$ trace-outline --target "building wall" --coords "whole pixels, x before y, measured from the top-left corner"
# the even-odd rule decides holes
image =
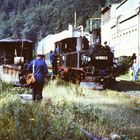
[[[137,53],[138,39],[138,30],[136,22],[137,24],[137,17],[134,17],[134,18],[122,23],[118,25],[118,28],[117,26],[113,28],[112,29],[111,31],[112,37],[110,41],[110,45],[114,47],[116,57],[123,56],[121,55],[131,56],[133,52]]]
[[[135,53],[138,55],[138,42],[140,42],[140,36],[138,40],[139,33],[138,31],[140,28],[140,16],[138,21],[138,15],[136,15],[136,9],[139,5],[139,0],[124,0],[123,2],[118,5],[113,4],[111,7],[110,12],[110,19],[108,23],[104,24],[103,23],[101,27],[101,31],[102,43],[105,39],[106,40],[108,41],[110,46],[114,49],[116,58],[117,57],[122,56],[129,56]],[[107,33],[108,31],[108,35],[106,35]],[[105,14],[101,15],[104,16],[104,15]],[[138,23],[139,21],[139,25]]]
[[[110,9],[103,14],[101,16],[101,42],[103,45],[104,41],[107,41],[108,43],[109,46],[110,44],[110,43],[112,36],[111,32],[112,28],[111,30],[112,25],[116,24],[116,8],[118,5],[119,4],[116,4],[112,5]]]

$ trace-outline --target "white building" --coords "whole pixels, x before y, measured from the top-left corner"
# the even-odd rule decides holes
[[[88,33],[83,31],[83,27],[82,25],[76,28],[73,28],[72,25],[69,25],[68,30],[65,30],[59,33],[55,34],[51,34],[42,39],[38,44],[37,49],[37,53],[39,52],[43,52],[46,56],[46,60],[45,60],[48,65],[50,65],[50,61],[49,58],[51,49],[53,52],[55,49],[55,43],[66,38],[68,38],[75,37],[80,38],[81,35],[83,37],[84,36],[91,42],[92,42],[91,37],[92,36]]]
[[[55,48],[55,42],[56,42],[65,38],[72,37],[73,35],[72,29],[73,31],[72,26],[69,25],[69,29],[67,30],[65,30],[59,33],[55,34],[51,34],[42,39],[38,44],[37,51],[37,52],[42,51],[44,52],[44,54],[50,53],[51,50],[53,50],[54,52]]]
[[[38,44],[37,51],[37,52],[40,51],[38,52],[43,51],[44,53],[45,54],[50,53],[51,50],[53,50],[54,52],[55,48],[55,42],[59,41],[66,38],[76,37],[85,36],[90,42],[90,34],[86,32],[83,32],[83,26],[80,26],[75,29],[73,29],[72,25],[69,25],[69,26],[68,30],[65,30],[59,33],[55,34],[51,34],[42,39]]]
[[[107,41],[109,45],[110,44],[111,36],[112,36],[111,31],[111,26],[114,25],[114,24],[116,20],[116,10],[115,10],[118,5],[119,4],[112,4],[114,5],[109,5],[104,8],[101,13],[101,42],[103,45],[104,41]]]
[[[105,40],[109,42],[107,43],[113,48],[115,53],[115,57],[124,56],[132,56],[133,53],[136,53],[139,59],[138,63],[139,62],[140,63],[140,20],[140,0],[123,0],[122,2],[118,4],[114,4],[106,7],[102,10],[101,15],[101,38],[102,38],[101,42],[103,43]]]

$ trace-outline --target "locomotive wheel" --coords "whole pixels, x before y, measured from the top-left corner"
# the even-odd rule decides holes
[[[74,81],[75,77],[74,72],[73,71],[69,69],[66,73],[64,70],[62,70],[59,72],[60,76],[60,78],[66,81]]]
[[[76,81],[82,81],[80,80],[84,77],[83,76],[80,71],[74,70],[70,70],[68,74],[68,80],[74,83],[78,82]]]
[[[61,79],[66,80],[64,81],[69,81],[69,77],[67,72],[66,74],[64,70],[61,70],[59,73]]]
[[[67,77],[68,79],[68,81],[70,81],[74,83],[75,83],[76,79],[76,74],[74,70],[70,70]]]
[[[66,81],[70,81],[74,83],[78,82],[76,81],[80,81],[86,78],[85,77],[85,76],[83,72],[75,70],[69,69],[69,71],[67,73],[63,70],[59,71],[60,78]]]
[[[74,82],[80,81],[79,82],[85,78],[85,76],[83,72],[79,71],[74,71]]]
[[[74,72],[75,77],[75,81],[74,82],[80,81],[81,79],[81,73],[77,71]]]

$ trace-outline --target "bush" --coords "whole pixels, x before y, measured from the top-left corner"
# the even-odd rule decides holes
[[[119,92],[111,91],[110,90],[104,91],[96,91],[85,89],[80,88],[79,85],[74,85],[70,83],[66,83],[63,81],[55,80],[49,82],[47,86],[44,89],[43,93],[44,99],[41,103],[35,102],[28,102],[22,103],[17,96],[18,90],[17,90],[9,85],[3,85],[4,89],[0,94],[1,95],[0,106],[0,139],[9,140],[26,140],[24,139],[32,140],[30,139],[43,140],[45,139],[50,140],[55,139],[59,140],[66,139],[75,139],[77,140],[86,139],[86,138],[80,129],[84,129],[90,132],[99,137],[104,136],[110,136],[111,133],[116,133],[120,135],[124,134],[130,137],[133,135],[138,136],[136,133],[131,131],[130,127],[132,122],[131,117],[135,115],[136,112],[131,109],[138,106],[137,101],[139,99],[133,99],[126,95]],[[15,93],[13,95],[13,89],[14,89]],[[129,133],[126,132],[129,131]]]
[[[116,68],[115,72],[116,72],[118,76],[121,75],[122,75],[128,72],[128,71],[131,66],[131,60],[130,62],[131,58],[130,56],[122,56],[116,59],[117,62],[116,63]]]

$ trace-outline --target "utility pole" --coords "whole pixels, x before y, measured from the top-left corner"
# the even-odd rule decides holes
[[[74,13],[74,28],[76,28],[77,24],[76,26],[77,19],[76,10]]]
[[[140,25],[140,3],[139,1],[139,5],[136,9],[136,11],[135,9],[138,19],[137,26],[138,36],[138,40],[137,44],[138,42],[137,55],[138,55],[137,58],[137,62],[140,69],[140,33],[139,32],[140,28],[139,23]]]

